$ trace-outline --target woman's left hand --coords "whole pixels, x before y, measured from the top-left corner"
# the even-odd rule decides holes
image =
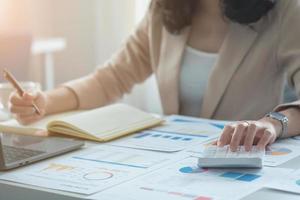
[[[263,149],[268,145],[274,143],[277,138],[280,134],[282,129],[280,122],[267,117],[257,121],[242,121],[236,122],[226,126],[225,127],[217,143],[218,146],[222,147],[226,145],[230,145],[231,151],[236,151],[239,146],[244,144],[246,151],[250,151],[253,145],[257,145],[258,148]]]

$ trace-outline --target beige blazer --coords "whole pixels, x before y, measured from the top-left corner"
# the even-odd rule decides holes
[[[234,23],[230,23],[230,29],[220,50],[220,55],[211,75],[203,99],[202,111],[198,117],[233,120],[258,119],[274,109],[278,105],[282,103],[284,82],[287,76],[290,85],[300,94],[300,0],[281,0],[271,12],[258,22],[249,26],[245,26]],[[144,81],[152,74],[156,75],[162,104],[165,114],[178,114],[179,110],[179,78],[182,56],[191,31],[190,27],[185,28],[180,35],[172,35],[163,27],[161,17],[156,9],[151,9],[135,31],[123,45],[119,51],[106,63],[89,76],[64,84],[76,93],[81,108],[91,108],[105,105],[116,101],[125,93],[130,92],[133,86]],[[300,101],[285,105],[280,105],[279,110],[286,106],[300,106]]]

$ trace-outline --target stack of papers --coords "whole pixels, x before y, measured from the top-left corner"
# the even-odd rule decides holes
[[[171,155],[128,149],[103,145],[103,146],[91,148],[79,153],[68,156],[62,159],[56,159],[39,163],[33,165],[18,169],[12,172],[7,172],[0,176],[0,179],[35,186],[71,192],[85,195],[89,195],[103,190],[126,181],[131,180],[138,176],[146,173],[163,166],[174,159],[179,159]]]
[[[118,186],[104,192],[105,195],[111,195],[120,193],[125,194],[129,194],[131,199],[135,200],[147,198],[147,199],[186,200],[193,200],[232,199],[239,199],[278,179],[283,179],[287,174],[291,173],[292,170],[276,168],[253,169],[249,170],[233,169],[202,169],[197,166],[197,158],[192,157],[188,157],[163,168],[136,179],[126,184]],[[91,196],[91,198],[100,199],[101,193]],[[121,199],[126,198],[126,195]]]
[[[199,145],[205,142],[209,141],[218,137],[222,131],[222,125],[217,126],[213,124],[206,121],[196,121],[196,119],[189,121],[185,118],[183,120],[178,120],[182,118],[178,116],[173,116],[166,118],[166,122],[162,125],[133,135],[127,138],[122,139],[111,143],[113,145],[125,147],[132,148],[147,150],[167,152],[176,152],[181,151],[189,147]]]
[[[84,195],[87,199],[124,199],[132,200],[149,199],[180,200],[208,200],[239,199],[263,187],[272,187],[277,189],[299,193],[300,189],[300,171],[285,169],[278,167],[300,156],[300,138],[296,137],[280,141],[267,148],[263,169],[204,169],[197,166],[198,157],[202,155],[204,147],[221,134],[223,128],[228,122],[177,116],[169,116],[163,125],[143,131],[134,134],[106,144],[88,148],[82,151],[64,155],[63,157],[51,159],[12,171],[0,174],[0,180],[3,180],[68,192]]]

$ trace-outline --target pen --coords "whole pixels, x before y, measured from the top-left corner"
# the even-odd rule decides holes
[[[4,69],[3,72],[3,77],[17,90],[18,94],[22,97],[25,92],[19,83],[15,78],[8,70]],[[41,115],[41,113],[39,109],[33,101],[32,105],[34,108],[37,114]]]

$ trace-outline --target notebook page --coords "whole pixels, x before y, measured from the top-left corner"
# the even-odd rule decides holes
[[[66,117],[67,116],[68,116],[82,112],[83,111],[73,111],[75,112],[70,112],[57,114],[48,116],[34,123],[27,125],[23,125],[19,123],[16,119],[13,119],[3,122],[0,123],[0,131],[15,133],[20,134],[31,134],[37,131],[42,130],[47,130],[47,124],[51,121]]]
[[[59,128],[60,126],[68,127],[68,126],[74,130],[75,126],[79,132],[87,133],[96,137],[102,137],[107,134],[114,133],[124,130],[128,130],[134,127],[138,124],[144,125],[143,121],[151,121],[151,119],[158,120],[160,119],[152,116],[152,115],[129,106],[122,104],[116,104],[100,108],[82,113],[64,118],[60,120],[51,122],[48,127],[51,130],[55,130],[55,127]]]

